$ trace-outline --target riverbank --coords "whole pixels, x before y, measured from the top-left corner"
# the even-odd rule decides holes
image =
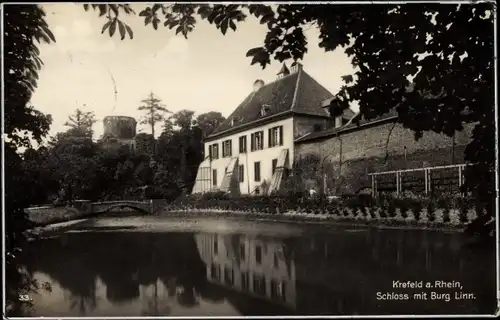
[[[104,231],[160,231],[174,229],[177,225],[181,226],[186,223],[191,224],[199,228],[201,223],[214,222],[220,226],[215,228],[227,229],[232,232],[237,230],[233,225],[239,221],[250,222],[268,222],[282,224],[292,228],[299,225],[320,226],[329,228],[370,229],[423,230],[441,232],[449,232],[460,233],[464,230],[463,226],[452,226],[444,224],[418,225],[409,222],[366,220],[335,219],[326,215],[290,214],[274,214],[239,212],[219,210],[198,210],[186,211],[178,210],[176,211],[164,211],[156,215],[145,216],[140,214],[118,213],[94,215],[72,219],[62,222],[61,221],[39,225],[28,231],[28,236],[33,239],[41,236],[45,237],[65,232]],[[221,224],[221,218],[231,225]]]
[[[329,201],[322,199],[295,199],[279,197],[242,197],[226,199],[228,197],[208,194],[201,197],[190,196],[180,198],[173,202],[169,203],[161,199],[130,203],[123,201],[91,203],[82,199],[76,206],[60,207],[39,207],[26,209],[35,227],[42,227],[47,225],[80,219],[113,215],[140,214],[136,210],[145,209],[143,214],[156,216],[169,215],[175,215],[183,217],[202,217],[207,216],[228,219],[232,218],[254,220],[295,223],[333,224],[364,228],[433,230],[462,232],[486,210],[483,206],[477,207],[461,198],[444,199],[423,199],[403,199],[395,198],[376,203],[371,199],[358,198]]]
[[[67,206],[59,207],[46,206],[42,207],[25,208],[28,217],[34,228],[38,228],[56,224],[68,222],[81,219],[89,219],[99,217],[105,215],[107,216],[116,214],[133,215],[141,214],[134,211],[129,208],[124,208],[111,213],[95,212],[88,210],[82,210],[78,208]]]
[[[209,217],[229,219],[240,219],[251,220],[297,224],[304,224],[335,225],[353,228],[395,229],[414,230],[427,230],[452,232],[463,232],[466,226],[449,223],[439,222],[434,222],[420,223],[414,220],[380,219],[365,219],[353,217],[341,217],[333,215],[290,212],[279,214],[260,213],[252,212],[221,210],[222,209],[204,210],[191,209],[192,211],[177,210],[167,211],[163,211],[160,216],[164,215],[175,217]]]

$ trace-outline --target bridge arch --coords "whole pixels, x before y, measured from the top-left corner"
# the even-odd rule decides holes
[[[115,209],[119,209],[128,208],[138,211],[144,214],[151,214],[151,212],[145,209],[135,205],[127,204],[116,204],[109,206],[109,207],[102,211],[102,213],[106,213],[110,212]]]
[[[151,202],[147,201],[108,201],[106,202],[92,203],[92,211],[95,213],[106,213],[116,209],[120,209],[127,208],[140,212],[144,214],[152,214],[152,206]]]

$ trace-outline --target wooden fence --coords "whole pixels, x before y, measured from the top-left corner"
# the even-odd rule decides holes
[[[398,195],[405,191],[409,191],[417,193],[433,194],[438,193],[457,193],[461,192],[461,187],[464,181],[464,171],[468,164],[459,164],[457,165],[451,165],[400,170],[369,173],[371,180],[371,187],[372,195],[375,196],[380,193],[389,192],[394,192]]]

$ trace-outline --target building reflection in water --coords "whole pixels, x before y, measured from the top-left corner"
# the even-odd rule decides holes
[[[196,234],[195,238],[201,258],[206,264],[206,275],[209,282],[223,286],[257,298],[262,298],[295,310],[296,304],[296,282],[295,265],[291,254],[283,243],[274,239],[262,239],[246,235],[202,234]]]
[[[189,314],[195,316],[200,316],[208,314],[234,316],[241,315],[224,298],[222,294],[207,287],[208,283],[205,278],[205,265],[200,257],[192,233],[170,234],[109,232],[99,233],[76,233],[34,242],[25,251],[29,259],[27,269],[31,276],[39,282],[50,284],[52,291],[37,290],[30,293],[34,301],[32,310],[23,309],[23,315],[38,316],[164,316]]]
[[[50,282],[53,291],[33,294],[33,315],[57,317],[70,316],[141,316],[151,315],[170,316],[310,315],[401,314],[462,314],[493,313],[496,301],[494,283],[491,279],[495,276],[495,257],[491,250],[483,247],[467,247],[461,235],[432,232],[357,230],[332,230],[321,232],[315,229],[313,233],[279,239],[246,235],[133,232],[81,232],[33,242],[22,252],[28,257],[26,271],[41,282]],[[459,281],[466,292],[474,293],[477,298],[473,300],[441,301],[379,301],[376,292],[394,292],[392,280],[431,281]],[[423,290],[404,289],[408,294]]]

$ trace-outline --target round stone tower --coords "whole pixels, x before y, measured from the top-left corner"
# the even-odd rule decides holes
[[[103,119],[104,131],[103,138],[108,148],[118,147],[121,145],[128,145],[132,152],[135,152],[135,144],[136,128],[137,124],[136,120],[132,117],[124,116],[107,116]]]
[[[132,117],[124,116],[107,116],[103,119],[104,129],[104,136],[111,136],[119,140],[126,140],[133,139],[136,135],[136,128],[137,124],[136,120]]]

